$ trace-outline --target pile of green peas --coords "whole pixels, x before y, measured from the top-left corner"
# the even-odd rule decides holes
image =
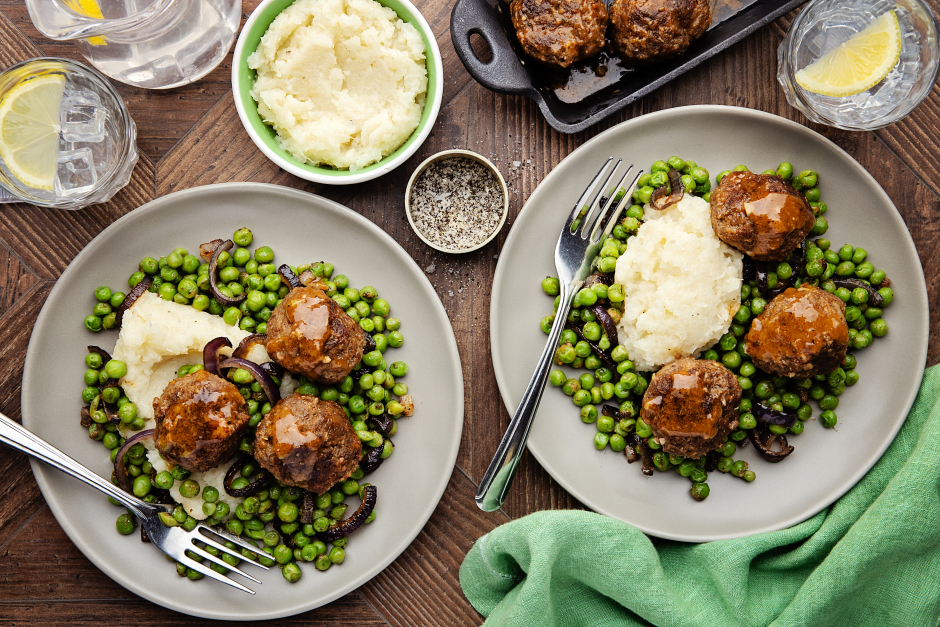
[[[712,455],[695,460],[665,453],[652,436],[651,429],[637,413],[650,376],[634,372],[634,365],[622,345],[610,350],[610,342],[593,313],[586,308],[600,302],[617,323],[626,297],[620,285],[595,284],[581,289],[573,296],[572,309],[555,353],[556,364],[595,371],[571,378],[560,368],[550,372],[549,382],[563,391],[580,410],[581,421],[597,425],[593,443],[598,450],[624,451],[635,436],[644,439],[653,452],[653,466],[659,471],[673,470],[693,482],[689,493],[698,501],[709,495],[707,466],[750,482],[757,477],[746,461],[733,459],[738,445],[757,425],[754,403],[796,415],[798,419],[790,428],[769,424],[772,434],[800,435],[805,428],[804,421],[813,417],[812,399],[820,408],[819,422],[828,429],[836,426],[839,397],[859,380],[856,357],[850,352],[835,372],[802,380],[771,375],[758,369],[744,350],[744,338],[752,320],[764,310],[768,301],[759,291],[755,280],[742,285],[741,304],[728,331],[713,348],[703,352],[701,358],[718,361],[736,375],[743,392],[739,407],[739,425]],[[859,351],[887,333],[888,328],[881,311],[891,303],[894,296],[884,272],[874,268],[865,249],[846,245],[833,252],[830,241],[820,237],[828,230],[827,205],[821,198],[818,173],[808,169],[794,175],[793,165],[785,161],[776,168],[762,173],[781,177],[806,196],[817,219],[810,235],[819,239],[807,239],[805,262],[797,278],[789,262],[778,263],[768,275],[767,282],[770,289],[793,277],[793,284],[810,283],[834,294],[846,303],[850,348]],[[596,272],[613,274],[617,258],[625,252],[628,238],[634,234],[642,222],[644,209],[639,203],[648,203],[655,188],[667,184],[669,167],[681,171],[686,191],[710,201],[711,186],[704,171],[693,162],[674,157],[653,163],[650,174],[642,175],[625,218],[617,225],[592,264]],[[837,287],[832,278],[853,277],[876,287],[884,302],[880,308],[868,305],[869,292],[862,288],[850,289]],[[552,276],[541,281],[544,293],[555,298],[555,312],[558,307],[559,282]],[[615,412],[598,412],[597,406],[611,399],[620,404]],[[603,365],[596,349],[604,351],[617,367],[614,371]],[[547,335],[554,320],[554,315],[543,317],[540,326]],[[731,172],[748,170],[745,165],[718,173],[717,182]]]
[[[117,382],[127,371],[126,364],[119,360],[111,359],[106,362],[101,354],[90,349],[85,358],[84,387],[81,394],[84,407],[90,419],[88,427],[88,435],[90,439],[101,442],[103,446],[111,452],[112,463],[118,450],[126,441],[118,429],[119,424],[111,420],[116,415],[122,426],[132,431],[140,431],[145,426],[145,420],[137,414],[137,409],[134,403],[130,401]]]
[[[224,525],[227,530],[259,543],[258,559],[267,565],[278,565],[285,579],[294,583],[301,577],[299,562],[312,562],[320,572],[345,560],[346,537],[327,544],[317,536],[342,519],[348,511],[347,497],[361,494],[368,483],[359,483],[365,473],[358,467],[350,477],[318,496],[312,524],[299,523],[299,504],[303,491],[270,478],[260,491],[247,498],[232,511],[215,486],[199,484],[182,466],[156,473],[142,444],[130,446],[123,461],[133,484],[133,493],[148,502],[157,502],[161,492],[176,486],[185,498],[201,497],[207,525]],[[391,316],[391,305],[371,286],[353,287],[345,275],[334,276],[334,264],[320,262],[291,268],[297,276],[308,270],[325,281],[326,292],[376,343],[375,349],[364,355],[351,374],[335,385],[322,385],[299,375],[295,392],[337,402],[343,408],[365,450],[380,448],[382,460],[394,452],[393,442],[379,430],[374,418],[386,414],[392,417],[389,437],[397,433],[397,418],[413,414],[413,403],[403,380],[409,370],[405,361],[386,362],[386,351],[404,345],[400,319]],[[270,247],[256,248],[253,257],[247,248],[254,240],[249,229],[238,229],[232,238],[238,248],[220,255],[218,270],[223,293],[234,296],[247,293],[239,307],[224,308],[209,294],[208,265],[179,247],[162,259],[144,258],[127,282],[132,289],[147,275],[154,277],[150,290],[160,297],[223,317],[228,324],[263,334],[272,311],[289,290],[281,281],[273,264],[274,254]],[[114,359],[105,364],[98,353],[88,352],[83,401],[89,405],[97,399],[114,404],[122,422],[133,430],[141,430],[146,422],[137,415],[135,406],[112,381],[126,375],[126,365]],[[246,400],[250,417],[248,429],[237,445],[241,453],[252,454],[256,426],[272,407],[262,388],[247,369],[231,368],[225,373]],[[90,436],[103,442],[111,451],[111,462],[126,441],[104,411],[94,411]],[[198,522],[179,504],[171,514],[161,515],[164,524],[192,529]],[[254,459],[245,462],[232,487],[240,490],[261,472]],[[86,328],[94,332],[115,327],[113,313],[101,310],[100,325],[86,319]],[[124,296],[103,285],[94,292],[97,302],[123,302]],[[127,512],[118,517],[115,528],[124,535],[131,533],[137,522]],[[177,573],[195,580],[203,575],[177,562]],[[204,368],[203,364],[189,364],[178,369],[179,378]],[[234,566],[239,560],[221,553],[221,559]],[[374,510],[365,522],[370,524],[377,516]],[[225,568],[211,564],[212,569],[224,574]],[[254,558],[255,554],[242,550],[242,554]]]

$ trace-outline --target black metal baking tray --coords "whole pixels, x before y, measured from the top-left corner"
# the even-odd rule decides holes
[[[518,43],[510,18],[506,0],[457,0],[451,15],[451,35],[457,54],[470,74],[482,85],[496,92],[525,95],[537,103],[548,123],[560,132],[571,133],[581,131],[677,77],[782,15],[803,4],[804,0],[714,0],[712,27],[681,56],[665,62],[640,68],[627,67],[608,48],[599,56],[563,70],[548,68],[526,56]],[[490,49],[493,58],[484,63],[477,57],[471,45],[471,36],[475,34],[483,37]]]

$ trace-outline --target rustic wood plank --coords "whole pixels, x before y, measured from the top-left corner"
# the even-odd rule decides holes
[[[147,157],[142,155],[134,169],[130,182],[107,203],[92,206],[76,211],[45,208],[19,203],[0,205],[0,238],[36,276],[46,279],[56,279],[83,247],[114,220],[154,198],[154,166]]]
[[[502,513],[484,513],[475,506],[473,497],[476,487],[463,472],[455,469],[439,506],[413,544],[391,565],[360,589],[361,594],[394,626],[438,624],[452,626],[482,624],[482,619],[463,596],[457,580],[458,571],[464,556],[478,537],[508,520]]]
[[[64,625],[98,627],[107,621],[126,627],[191,627],[219,625],[219,622],[187,616],[152,604],[136,597],[126,599],[96,599],[86,600],[0,601],[4,624],[24,626]],[[352,593],[335,601],[329,606],[291,617],[288,623],[293,627],[308,627],[345,626],[379,627],[387,624],[376,616],[375,612]],[[246,627],[287,624],[286,620],[276,621],[249,621],[237,623]]]

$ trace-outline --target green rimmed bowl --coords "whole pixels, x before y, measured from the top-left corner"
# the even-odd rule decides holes
[[[428,86],[424,109],[418,126],[405,143],[383,159],[364,168],[353,171],[311,165],[301,162],[277,143],[275,130],[264,122],[250,93],[255,81],[255,71],[248,67],[246,58],[256,50],[262,37],[275,17],[294,2],[294,0],[263,0],[247,19],[235,46],[232,73],[233,95],[240,120],[254,143],[266,156],[283,169],[303,179],[330,185],[343,185],[364,182],[378,177],[396,168],[413,155],[429,135],[440,109],[443,92],[442,59],[436,40],[430,27],[419,11],[407,0],[376,0],[381,4],[390,8],[405,22],[412,24],[419,32],[425,44]]]

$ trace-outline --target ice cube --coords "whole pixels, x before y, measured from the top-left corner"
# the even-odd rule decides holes
[[[62,138],[66,141],[71,142],[81,141],[88,142],[98,142],[104,139],[105,131],[106,112],[98,96],[94,92],[80,91],[66,92],[61,111]]]
[[[71,196],[90,192],[97,183],[97,174],[94,167],[92,151],[88,147],[59,153],[55,187],[56,196]]]
[[[106,136],[104,140],[97,142],[67,142],[65,149],[71,151],[83,149],[90,150],[94,167],[99,174],[104,172],[111,167],[114,158],[113,145],[111,138]]]

